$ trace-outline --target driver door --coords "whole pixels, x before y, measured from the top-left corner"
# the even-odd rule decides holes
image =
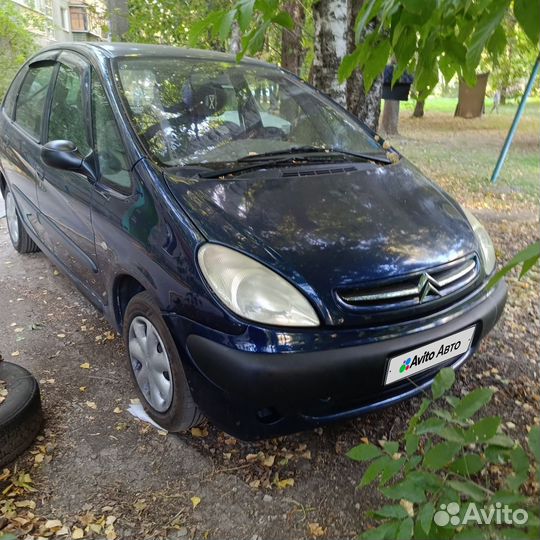
[[[93,188],[92,184],[86,176],[77,172],[53,168],[44,164],[42,178],[38,185],[37,193],[41,219],[52,249],[59,261],[71,275],[89,294],[96,304],[102,305],[99,278],[91,219],[91,203]],[[63,52],[57,60],[56,76],[49,106],[49,112],[45,132],[45,142],[62,139],[72,141],[84,157],[91,153],[90,107],[89,103],[90,67],[84,59],[75,53]]]

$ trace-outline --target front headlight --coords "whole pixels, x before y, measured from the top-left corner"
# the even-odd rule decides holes
[[[235,313],[246,319],[270,325],[299,327],[318,326],[319,320],[313,308],[304,296],[293,286],[282,277],[256,261],[238,252],[220,245],[206,243],[198,250],[198,260],[201,271],[213,290],[223,303]]]
[[[485,271],[486,275],[490,275],[494,270],[496,262],[495,252],[493,244],[485,228],[475,216],[471,212],[466,209],[463,209],[477,238],[481,248]]]

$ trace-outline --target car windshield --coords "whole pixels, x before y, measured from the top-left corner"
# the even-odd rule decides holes
[[[335,149],[356,153],[381,153],[381,148],[362,128],[360,123],[326,98],[298,80],[277,68],[232,62],[182,58],[134,58],[120,58],[116,63],[116,77],[118,86],[132,121],[151,158],[162,165],[173,167],[198,164],[203,165],[230,162],[257,154],[287,152],[290,148],[307,147]]]

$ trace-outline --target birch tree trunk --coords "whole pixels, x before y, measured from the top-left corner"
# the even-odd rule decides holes
[[[305,13],[303,5],[299,0],[289,0],[282,8],[291,15],[294,22],[294,29],[290,30],[285,28],[282,30],[281,49],[281,66],[286,69],[297,75],[300,75],[300,69],[304,60],[305,52],[302,46],[302,34],[305,21]]]
[[[241,31],[238,23],[235,19],[232,24],[231,33],[231,37],[229,47],[231,53],[237,55],[241,50]]]
[[[338,83],[338,70],[343,57],[347,54],[348,22],[349,11],[348,6],[348,0],[318,0],[313,5],[313,12],[315,32],[315,56],[313,64],[313,85],[343,106],[347,106],[347,85]]]
[[[356,116],[375,132],[379,123],[381,107],[383,76],[382,74],[374,81],[370,91],[366,94],[364,87],[363,75],[360,69],[356,69],[348,80],[346,85],[347,101],[346,99],[347,109]],[[347,42],[348,52],[353,52],[356,46],[355,39],[355,22],[359,11],[363,3],[363,0],[350,0],[348,8]]]

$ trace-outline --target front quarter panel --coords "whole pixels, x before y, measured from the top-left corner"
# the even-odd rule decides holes
[[[159,308],[164,312],[174,312],[190,319],[233,333],[239,333],[244,328],[243,324],[233,321],[211,299],[199,276],[195,261],[197,246],[205,240],[173,200],[159,178],[159,173],[144,159],[138,162],[132,173],[134,187],[132,195],[122,196],[98,189],[93,207],[93,217],[98,263],[106,278],[109,298],[115,299],[117,281],[123,276],[128,275],[138,280],[146,290],[152,293]],[[119,330],[123,321],[111,304],[109,317]]]

